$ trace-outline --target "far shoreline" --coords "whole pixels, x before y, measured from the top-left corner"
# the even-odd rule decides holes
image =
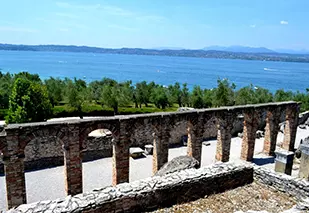
[[[154,56],[178,57],[193,58],[223,59],[227,60],[258,61],[284,62],[297,63],[309,63],[309,54],[300,54],[278,53],[257,53],[235,52],[196,49],[196,50],[187,49],[179,50],[172,50],[168,49],[162,50],[151,49],[135,48],[109,48],[91,47],[85,46],[63,45],[20,45],[4,44],[0,44],[0,51],[1,51],[42,52],[85,53],[100,54],[111,54],[115,55],[119,54],[124,55]]]

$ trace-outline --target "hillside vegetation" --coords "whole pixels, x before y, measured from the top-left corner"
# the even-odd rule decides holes
[[[177,83],[165,87],[154,82],[148,82],[144,81],[133,84],[132,81],[118,82],[112,79],[106,78],[88,83],[81,79],[61,79],[51,77],[43,81],[37,74],[30,74],[26,72],[22,72],[17,74],[3,73],[0,72],[0,120],[5,118],[8,123],[23,122],[34,122],[43,121],[53,117],[82,116],[103,116],[119,114],[124,114],[147,113],[165,111],[174,111],[179,107],[186,107],[203,108],[238,105],[264,103],[276,101],[286,101],[293,100],[302,102],[302,111],[309,110],[309,88],[306,93],[286,91],[282,88],[273,93],[267,89],[250,85],[238,89],[236,85],[227,79],[217,79],[217,88],[205,89],[197,85],[191,90],[184,84]]]

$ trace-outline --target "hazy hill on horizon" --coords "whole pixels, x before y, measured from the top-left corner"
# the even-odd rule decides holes
[[[0,44],[0,50],[23,51],[36,51],[59,52],[84,52],[112,54],[127,54],[144,55],[167,56],[193,57],[204,58],[231,59],[256,60],[271,61],[278,61],[301,62],[309,63],[309,54],[299,54],[279,53],[269,49],[261,47],[257,48],[238,46],[234,46],[227,48],[215,46],[202,49],[154,49],[132,48],[111,48],[91,47],[87,46],[65,45],[27,45],[5,44]]]
[[[221,51],[232,52],[249,53],[277,53],[276,51],[263,47],[251,47],[247,46],[235,45],[227,47],[223,46],[219,46],[215,45],[216,46],[211,46],[203,48],[203,50],[207,50],[205,51],[212,50]]]

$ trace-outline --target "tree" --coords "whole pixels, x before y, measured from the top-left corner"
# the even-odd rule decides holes
[[[212,107],[212,102],[214,94],[213,89],[204,89],[203,93],[203,97],[204,107],[207,108]]]
[[[244,87],[240,89],[236,92],[235,103],[237,105],[253,104],[257,103],[257,97],[256,99],[255,88],[254,90],[252,83],[250,86]]]
[[[192,103],[192,106],[195,108],[203,108],[204,106],[203,96],[203,92],[201,88],[199,87],[201,86],[194,86],[192,93],[191,99]]]
[[[4,74],[0,72],[0,109],[8,109],[9,107],[9,97],[11,93],[13,83],[13,79],[12,75],[8,73]]]
[[[103,86],[101,93],[101,102],[109,107],[113,108],[114,114],[118,114],[118,107],[121,106],[127,105],[132,99],[132,91],[130,86],[131,82],[123,82],[125,83],[107,84]]]
[[[9,110],[8,115],[6,118],[7,123],[15,123],[36,122],[43,121],[50,117],[52,113],[52,107],[49,100],[46,87],[36,82],[33,82],[25,78],[17,78],[14,83],[12,93],[10,97],[9,106]]]
[[[230,106],[235,104],[234,97],[234,91],[236,87],[236,86],[233,82],[231,85],[228,79],[224,79],[222,80],[218,79],[217,81],[217,85],[218,85],[214,92],[215,92],[214,103],[213,105],[216,106]]]
[[[42,83],[40,78],[38,74],[31,74],[28,72],[20,72],[14,75],[14,79],[21,78],[28,79],[30,81],[38,83]]]
[[[257,101],[257,103],[265,103],[272,102],[273,100],[273,94],[267,89],[259,87],[256,87],[255,90],[256,97]]]
[[[155,87],[152,94],[152,98],[153,102],[157,108],[161,108],[164,109],[169,105],[169,101],[168,98],[166,88],[163,87],[158,85],[156,88]]]
[[[187,89],[187,84],[185,83],[184,82],[181,94],[181,98],[182,102],[181,100],[183,106],[189,106],[190,100],[190,95],[188,87]]]
[[[135,89],[136,91],[136,99],[137,103],[141,109],[141,105],[144,104],[145,104],[146,107],[148,107],[148,105],[150,98],[151,92],[150,87],[147,83],[146,81],[143,81],[139,83],[136,83]]]
[[[64,95],[65,85],[63,81],[61,79],[57,78],[55,78],[51,77],[43,82],[45,83],[48,93],[49,99],[52,105],[53,106],[57,105],[62,101],[64,100]]]
[[[274,96],[274,101],[279,102],[284,101],[288,101],[293,100],[293,93],[290,91],[285,92],[283,89],[278,89],[280,90],[277,90]]]
[[[178,107],[182,107],[183,103],[182,102],[182,93],[180,84],[177,81],[174,85],[170,85],[168,88],[171,96],[171,101],[169,102],[174,103],[176,103],[180,106]]]
[[[88,94],[86,82],[82,80],[74,78],[74,82],[70,80],[68,80],[67,85],[67,98],[69,105],[77,110],[80,118],[83,118],[82,108],[84,104],[88,99]]]

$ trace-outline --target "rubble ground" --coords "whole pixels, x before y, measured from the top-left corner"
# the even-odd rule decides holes
[[[192,202],[174,205],[168,208],[165,208],[154,211],[154,212],[159,213],[163,212],[186,213],[197,213],[201,212],[206,213],[232,213],[238,211],[246,211],[251,210],[260,211],[264,210],[270,213],[278,213],[291,208],[296,204],[296,200],[292,197],[282,192],[279,192],[273,189],[259,183],[255,182],[248,185],[217,194],[215,194],[196,200]]]

